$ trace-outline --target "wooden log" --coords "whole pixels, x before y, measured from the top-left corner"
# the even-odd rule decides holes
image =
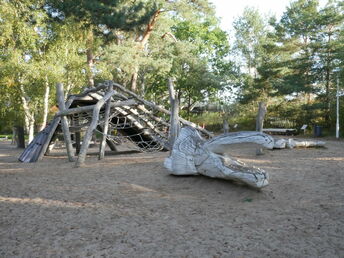
[[[79,155],[77,160],[75,164],[75,167],[79,167],[83,165],[85,161],[86,156],[90,141],[92,137],[94,129],[96,128],[98,123],[100,110],[108,99],[110,99],[115,92],[113,90],[109,92],[102,98],[102,99],[98,101],[93,110],[93,112],[92,121],[85,134]]]
[[[223,121],[223,131],[224,133],[228,133],[229,131],[229,124],[227,118],[224,118]]]
[[[166,138],[166,135],[162,132],[153,124],[145,117],[139,114],[137,110],[135,109],[130,108],[130,107],[125,106],[122,108],[124,108],[131,113],[138,119],[142,121],[153,131],[161,137],[164,138]],[[168,126],[168,123],[167,124]]]
[[[55,117],[52,122],[51,128],[48,133],[47,138],[38,157],[38,160],[41,160],[45,154],[47,154],[53,149],[54,145],[50,148],[51,143],[56,130],[61,120],[61,117]],[[74,97],[69,97],[65,104],[66,109],[67,108],[69,108],[69,107],[72,103],[74,101]]]
[[[263,128],[264,120],[265,115],[267,111],[265,103],[261,102],[259,102],[258,115],[257,113],[256,124],[256,131],[261,132],[262,132]]]
[[[166,121],[159,117],[154,116],[153,112],[152,112],[148,110],[142,105],[138,105],[137,108],[138,109],[142,111],[147,115],[156,122],[168,127],[170,126],[170,124],[166,122]]]
[[[81,144],[81,135],[80,131],[76,131],[75,134],[75,144],[76,154],[77,156],[80,152]],[[79,126],[79,115],[77,115],[76,118],[75,126]]]
[[[22,126],[18,126],[16,127],[17,135],[17,148],[25,148],[25,139],[24,128]]]
[[[66,117],[64,116],[61,117],[61,122],[63,133],[67,151],[68,158],[70,162],[73,162],[74,160],[74,153],[72,145],[68,122]],[[59,109],[62,111],[64,111],[66,109],[64,99],[64,93],[63,86],[61,83],[57,83],[56,88],[57,97],[59,105]]]
[[[100,160],[104,158],[105,152],[105,148],[107,136],[109,124],[109,118],[111,106],[111,97],[107,100],[106,105],[106,107],[104,117],[104,123],[102,139],[100,145],[99,155],[98,159]],[[108,90],[109,94],[113,89],[112,85],[109,85]]]
[[[267,111],[265,103],[261,102],[259,102],[258,113],[256,119],[256,131],[261,132],[263,131],[263,128],[264,118]],[[264,153],[262,148],[257,148],[256,151],[256,155],[263,155]]]
[[[97,87],[87,88],[80,94],[75,94],[67,96],[70,98],[81,98],[86,96],[91,93],[97,92],[101,90],[107,89],[109,84],[111,84],[107,81],[103,83],[98,85]]]
[[[300,148],[319,147],[323,147],[325,146],[325,142],[321,141],[305,140],[296,140],[289,138],[291,139],[286,139],[280,138],[282,139],[274,139],[274,149],[282,149],[286,148],[291,149],[296,148]]]
[[[180,128],[179,119],[179,102],[178,97],[175,91],[174,86],[173,79],[169,77],[168,84],[169,94],[171,110],[170,113],[171,113],[170,118],[169,140],[169,142],[171,150],[172,150],[175,139],[178,137]]]
[[[295,141],[294,139],[295,147],[307,148],[310,147],[325,147],[325,142],[321,141],[311,141],[313,140],[305,141]]]
[[[84,106],[75,108],[71,108],[63,111],[59,111],[56,115],[57,116],[65,116],[74,114],[87,112],[94,109],[97,106],[95,105],[91,105],[87,106]],[[130,100],[114,102],[110,104],[110,108],[115,107],[120,107],[125,105],[128,106],[136,105],[138,103],[134,100],[132,99],[128,99]]]

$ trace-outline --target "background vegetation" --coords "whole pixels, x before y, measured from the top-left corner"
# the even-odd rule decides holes
[[[175,78],[183,116],[214,129],[220,129],[223,119],[228,119],[231,125],[237,123],[240,129],[253,129],[258,102],[263,101],[268,104],[267,125],[299,127],[303,124],[320,124],[328,130],[334,130],[336,83],[344,84],[344,3],[338,0],[330,0],[321,8],[317,0],[300,0],[292,1],[280,19],[262,16],[257,9],[247,8],[233,24],[233,39],[221,29],[212,4],[205,0],[190,0],[160,1],[140,0],[133,1],[115,0],[110,1],[90,0],[79,1],[65,0],[0,0],[0,133],[10,133],[13,125],[24,125],[31,140],[34,133],[44,127],[48,120],[56,111],[55,84],[62,81],[68,93],[79,92],[82,88],[94,86],[98,82],[110,79],[122,84],[150,100],[168,107],[167,78]],[[341,114],[344,114],[344,105],[340,104]],[[196,109],[204,113],[195,115]]]

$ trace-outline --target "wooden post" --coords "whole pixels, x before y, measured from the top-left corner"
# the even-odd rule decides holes
[[[25,143],[24,132],[24,128],[22,126],[18,126],[16,127],[17,135],[17,148],[25,148]]]
[[[111,90],[113,91],[108,92],[103,98],[98,101],[93,110],[93,112],[92,121],[85,134],[79,155],[77,160],[75,164],[75,167],[79,167],[83,165],[85,161],[86,156],[90,141],[92,137],[94,129],[96,128],[98,123],[100,110],[107,100],[112,97],[115,93],[115,91]]]
[[[55,116],[55,117],[49,126],[50,128],[47,137],[47,139],[43,145],[42,148],[41,152],[39,153],[38,160],[40,160],[42,159],[44,155],[49,154],[52,149],[53,149],[55,140],[53,136],[54,136],[56,128],[57,128],[61,120],[61,118]],[[75,97],[69,97],[65,104],[66,109],[67,108],[69,108],[72,103],[73,102]]]
[[[263,131],[263,128],[264,118],[267,111],[265,103],[261,102],[259,102],[258,112],[256,120],[256,131],[261,132]],[[263,149],[264,148],[257,148],[256,151],[256,155],[262,155],[264,154]]]
[[[229,125],[228,121],[226,117],[224,117],[223,120],[223,129],[224,133],[228,133],[229,131]]]
[[[259,102],[258,115],[257,113],[256,124],[256,131],[262,132],[263,128],[264,118],[267,111],[265,103],[261,102]]]
[[[109,118],[111,106],[111,97],[107,100],[106,105],[106,107],[104,117],[104,122],[103,133],[99,151],[99,155],[98,159],[100,160],[104,158],[105,153],[105,149],[107,136],[109,124]],[[109,93],[113,91],[113,87],[110,83],[108,90],[108,94]]]
[[[73,162],[74,160],[74,153],[72,144],[71,140],[71,136],[69,131],[69,127],[67,119],[65,116],[62,116],[61,119],[62,128],[68,156],[70,162]],[[66,109],[64,99],[64,93],[63,86],[61,83],[57,83],[56,88],[57,97],[60,111],[64,111]]]
[[[112,141],[114,140],[108,139],[106,137],[106,142],[109,147],[111,150],[112,151],[117,151],[117,149],[116,144]],[[96,129],[103,132],[103,126],[102,128],[99,124],[96,128],[98,128]]]
[[[80,131],[76,131],[75,134],[75,144],[76,154],[77,156],[80,152],[81,142],[81,135]],[[79,118],[79,114],[78,114],[74,116],[75,118],[75,126],[79,126],[80,123]]]
[[[168,82],[169,93],[171,109],[170,121],[169,140],[170,146],[172,151],[173,145],[174,143],[179,134],[180,125],[179,122],[179,101],[174,88],[173,79],[169,77]]]

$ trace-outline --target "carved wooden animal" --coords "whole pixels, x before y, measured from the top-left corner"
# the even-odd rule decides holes
[[[247,132],[229,133],[218,136],[206,141],[200,135],[194,128],[189,127],[182,128],[178,137],[173,146],[171,156],[165,159],[164,165],[168,169],[170,174],[177,175],[197,175],[199,174],[211,177],[227,179],[241,182],[256,188],[261,188],[267,185],[269,177],[267,172],[259,168],[248,166],[242,162],[235,159],[225,154],[231,144],[240,143],[254,143],[262,145],[267,148],[272,149],[275,144],[272,137],[263,133],[257,132]]]

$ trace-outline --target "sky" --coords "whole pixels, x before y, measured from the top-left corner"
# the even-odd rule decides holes
[[[229,33],[232,28],[232,24],[235,19],[236,18],[242,15],[243,11],[246,6],[253,7],[257,8],[261,14],[266,15],[274,14],[278,19],[282,15],[291,1],[292,0],[209,0],[215,5],[216,9],[217,16],[222,18],[221,21],[221,27]],[[327,0],[320,0],[319,2],[322,4]]]

